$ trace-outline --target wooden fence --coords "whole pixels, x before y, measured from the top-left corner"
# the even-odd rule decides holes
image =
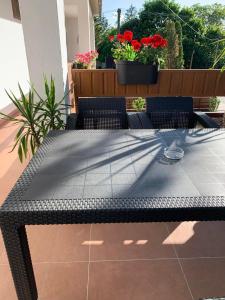
[[[159,78],[157,84],[149,85],[120,85],[117,81],[117,71],[112,69],[87,70],[71,69],[72,74],[71,78],[74,85],[74,96],[75,102],[78,97],[117,96],[123,96],[128,98],[132,97],[163,96],[190,96],[198,98],[206,98],[214,96],[225,96],[225,72],[222,73],[220,70],[161,70],[159,73]]]

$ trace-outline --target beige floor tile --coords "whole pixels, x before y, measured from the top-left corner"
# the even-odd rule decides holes
[[[9,266],[5,265],[0,265],[0,300],[17,300],[16,292],[15,289],[11,273]],[[41,265],[36,265],[35,264],[34,269],[38,291],[42,291],[42,286],[44,282],[45,272],[45,267],[39,266]]]
[[[42,268],[45,267],[45,283],[39,293],[40,300],[85,300],[86,298],[87,289],[88,267],[88,263],[62,263],[56,264],[42,264]]]
[[[137,223],[135,224],[114,224],[94,225],[92,226],[91,241],[91,260],[135,259],[152,258],[168,258],[175,257],[175,254],[171,245],[163,245],[163,241],[168,235],[165,227],[163,223]]]
[[[168,224],[170,234],[164,243],[168,245],[175,245],[177,253],[179,257],[221,257],[221,256],[225,257],[225,222],[184,222],[182,223],[174,223]]]
[[[184,271],[194,298],[197,300],[201,298],[218,297],[225,297],[225,259],[182,259],[181,262]]]
[[[8,261],[6,256],[6,252],[2,236],[1,229],[0,232],[0,265],[4,264],[8,264]]]
[[[58,226],[57,237],[54,246],[53,254],[52,259],[54,261],[89,261],[89,249],[88,242],[90,238],[90,225],[80,225],[74,224],[76,225],[62,225]]]
[[[99,262],[90,264],[89,291],[89,300],[97,300],[101,299],[108,300],[157,300],[175,300],[190,300],[191,298],[185,282],[181,272],[181,270],[177,260],[165,260],[161,261],[144,261],[122,262]]]
[[[82,261],[88,261],[89,255],[89,250],[88,243],[90,235],[90,225],[55,225],[53,226],[28,226],[27,229],[32,258],[34,262],[59,262]]]

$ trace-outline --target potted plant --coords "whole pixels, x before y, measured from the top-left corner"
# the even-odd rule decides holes
[[[141,97],[137,97],[139,98],[134,99],[132,103],[132,108],[136,111],[140,112],[144,110],[145,104],[145,99]]]
[[[112,51],[118,72],[118,80],[120,84],[154,84],[157,82],[159,66],[163,59],[164,48],[167,47],[167,40],[158,34],[151,36],[141,38],[140,41],[136,39],[133,39],[133,31],[125,31],[124,34],[119,34],[116,36],[109,36],[109,40],[113,43],[113,47]]]
[[[19,111],[19,117],[13,117],[0,112],[0,119],[7,120],[15,124],[20,125],[17,132],[12,150],[17,149],[19,158],[22,163],[27,157],[30,152],[34,154],[40,146],[44,138],[50,130],[55,130],[64,129],[65,125],[63,119],[67,106],[64,102],[67,94],[59,101],[57,101],[55,93],[55,83],[52,76],[49,83],[46,77],[44,80],[45,94],[43,99],[32,85],[27,96],[19,85],[20,95],[18,98],[12,93],[7,92],[8,95],[12,102]]]
[[[75,55],[74,63],[73,64],[73,68],[82,69],[91,69],[93,65],[98,57],[98,52],[94,50],[84,53],[79,53]]]

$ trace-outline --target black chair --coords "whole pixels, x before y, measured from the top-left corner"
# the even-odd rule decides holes
[[[220,126],[212,119],[203,112],[195,112],[193,109],[193,97],[147,97],[146,100],[146,113],[140,113],[139,116],[143,128],[167,129],[174,128],[195,128],[198,124],[206,128],[219,128]]]
[[[78,114],[70,114],[67,119],[66,129],[103,129],[126,129],[134,127],[139,117],[127,114],[126,109],[126,102],[125,98],[121,97],[92,97],[90,98],[78,98]]]

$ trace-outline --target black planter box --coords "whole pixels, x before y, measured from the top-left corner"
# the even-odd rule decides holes
[[[158,75],[158,65],[148,64],[143,64],[138,62],[128,61],[119,61],[116,63],[116,67],[118,72],[118,80],[119,84],[124,84],[122,85],[129,84],[155,84],[157,83]]]

